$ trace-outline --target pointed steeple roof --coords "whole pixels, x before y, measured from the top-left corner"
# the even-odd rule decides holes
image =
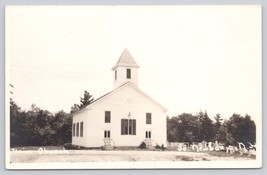
[[[139,67],[133,58],[130,53],[127,49],[128,48],[125,48],[120,57],[117,63],[116,64],[112,69],[113,70],[117,68],[119,66],[135,67],[139,68],[137,67]]]

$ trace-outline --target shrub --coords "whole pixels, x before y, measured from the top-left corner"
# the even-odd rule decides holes
[[[163,144],[161,146],[157,144],[155,148],[158,149],[162,150],[162,151],[166,150],[166,149]]]
[[[139,147],[139,148],[144,149],[146,148],[146,143],[144,142],[142,142]]]
[[[79,149],[79,147],[70,143],[66,143],[63,145],[66,150],[75,150]]]
[[[160,145],[159,147],[158,143],[155,148],[158,149],[162,149]]]

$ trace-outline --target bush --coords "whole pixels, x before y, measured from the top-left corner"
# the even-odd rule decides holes
[[[162,149],[160,145],[159,147],[158,143],[155,148],[158,149]]]
[[[63,145],[66,150],[75,150],[80,149],[78,147],[70,143],[66,143]]]
[[[142,142],[139,147],[139,148],[144,149],[146,149],[146,143],[144,142]]]
[[[155,148],[158,149],[162,150],[162,151],[166,150],[166,149],[163,144],[161,146],[157,144]]]

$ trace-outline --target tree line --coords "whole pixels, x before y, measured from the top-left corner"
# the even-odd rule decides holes
[[[32,105],[30,110],[23,110],[10,98],[10,144],[12,147],[17,146],[33,146],[62,145],[65,143],[70,143],[72,135],[72,114],[78,110],[82,109],[89,104],[93,102],[93,97],[85,90],[83,97],[80,97],[80,104],[73,104],[69,113],[62,110],[55,113],[54,114],[46,110],[40,108],[35,105]],[[234,114],[227,120],[223,120],[219,113],[217,114],[213,120],[209,118],[207,112],[200,112],[195,115],[184,113],[171,118],[167,117],[167,140],[170,142],[190,142],[188,143],[207,141],[216,141],[228,145],[235,145],[239,142],[243,142],[245,145],[248,142],[255,143],[256,139],[256,127],[254,122],[249,115],[242,116],[238,114]]]
[[[72,113],[83,108],[89,104],[93,101],[92,95],[85,91],[83,97],[80,97],[80,104],[75,104],[71,107],[71,111],[69,113],[62,110],[57,112],[54,114],[46,110],[40,108],[33,104],[30,110],[23,110],[10,98],[10,143],[11,147],[18,146],[43,146],[54,145],[56,146],[71,142],[72,130]]]
[[[248,146],[248,142],[252,143],[252,144],[256,142],[256,127],[255,123],[248,114],[242,116],[238,114],[234,114],[228,119],[223,120],[220,114],[218,114],[214,117],[214,121],[208,116],[207,112],[200,112],[195,115],[188,113],[184,113],[177,116],[171,118],[167,117],[167,140],[170,142],[187,142],[191,144],[194,142],[203,142],[201,141],[212,142],[217,141],[225,145],[237,145],[237,142],[241,142]]]
[[[35,105],[32,105],[30,110],[26,111],[21,109],[14,101],[11,101],[10,112],[10,143],[11,147],[16,146],[37,146],[56,145],[60,145],[71,142],[71,138],[72,118],[70,114],[63,111],[60,111],[54,114],[46,110],[41,109]]]

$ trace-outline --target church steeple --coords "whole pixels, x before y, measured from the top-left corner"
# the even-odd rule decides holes
[[[114,76],[114,89],[118,88],[118,87],[127,82],[131,82],[137,86],[138,86],[138,68],[141,66],[137,65],[137,64],[127,49],[125,48],[120,57],[118,61],[114,67],[112,68]]]

